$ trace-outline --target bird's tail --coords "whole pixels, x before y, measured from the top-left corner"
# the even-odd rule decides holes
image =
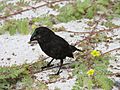
[[[83,52],[83,51],[79,49],[74,46],[70,45],[70,47],[72,51],[73,52],[78,51]]]

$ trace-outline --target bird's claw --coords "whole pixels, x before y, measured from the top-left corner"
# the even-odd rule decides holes
[[[50,64],[52,65],[49,65],[41,67],[42,69],[42,70],[46,68],[54,66],[54,64]]]
[[[58,75],[63,72],[61,71],[59,71],[55,74],[53,75]]]

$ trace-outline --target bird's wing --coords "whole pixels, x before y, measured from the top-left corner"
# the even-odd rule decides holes
[[[68,41],[66,41],[62,38],[58,36],[54,37],[53,38],[49,43],[48,43],[46,47],[48,48],[46,48],[47,50],[45,52],[46,54],[54,58],[59,58],[57,59],[63,58],[63,59],[69,54],[67,53],[71,53],[70,52],[69,44],[66,42]]]

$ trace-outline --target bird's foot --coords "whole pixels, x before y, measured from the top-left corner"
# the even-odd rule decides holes
[[[50,64],[52,65],[49,65],[41,67],[42,69],[42,70],[46,68],[54,66],[54,64]]]
[[[63,72],[61,71],[59,71],[55,74],[53,75],[58,75]]]

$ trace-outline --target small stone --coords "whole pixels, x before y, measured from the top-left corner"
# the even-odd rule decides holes
[[[11,60],[11,58],[7,58],[7,60]]]
[[[115,67],[112,69],[120,70],[119,68]]]
[[[120,74],[117,74],[116,77],[120,77]]]
[[[63,78],[62,82],[66,82],[65,78],[64,80]]]
[[[1,61],[5,60],[3,59],[5,58],[1,58]]]
[[[70,34],[70,37],[74,37],[74,35],[72,34]]]
[[[13,52],[12,55],[15,56],[17,55]]]
[[[120,67],[120,65],[117,65],[117,67]]]
[[[116,60],[115,58],[115,62],[118,62],[117,58]]]
[[[120,87],[120,80],[116,80],[118,81],[115,81],[115,85],[118,87]]]
[[[113,68],[113,65],[108,65],[112,68]]]
[[[33,52],[35,49],[36,48],[32,48]]]

